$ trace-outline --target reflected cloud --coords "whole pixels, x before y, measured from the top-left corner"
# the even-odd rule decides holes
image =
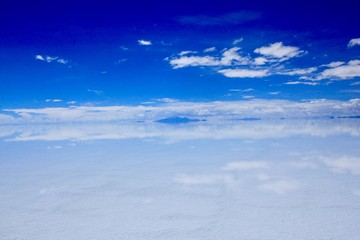
[[[323,162],[323,163],[333,171],[339,173],[345,173],[349,172],[356,175],[360,175],[360,157],[348,156],[344,155],[346,156],[321,156],[320,158]]]
[[[298,182],[293,180],[278,180],[276,181],[271,181],[260,185],[259,188],[259,189],[282,195],[294,190],[296,190],[299,186]]]
[[[222,169],[222,170],[227,171],[239,171],[246,170],[261,169],[265,169],[269,167],[269,163],[268,162],[254,161],[240,161],[236,162],[230,162],[225,165]]]
[[[306,120],[294,120],[275,120],[243,121],[239,120],[235,121],[202,122],[179,124],[145,123],[133,123],[135,122],[105,124],[101,123],[97,124],[47,124],[25,125],[0,125],[0,136],[7,141],[32,141],[36,140],[49,141],[60,141],[64,140],[75,141],[98,140],[107,139],[140,139],[159,138],[164,140],[169,143],[185,140],[198,139],[243,139],[247,140],[287,138],[293,136],[303,136],[326,137],[339,135],[360,136],[360,119],[328,119]]]
[[[0,116],[0,123],[6,124],[55,123],[88,123],[90,122],[101,123],[128,121],[156,121],[163,118],[184,117],[192,119],[205,119],[208,121],[213,121],[250,118],[272,119],[289,118],[306,118],[359,116],[360,110],[360,99],[352,99],[348,101],[339,101],[322,99],[303,101],[299,102],[284,100],[268,100],[256,99],[245,101],[226,101],[204,102],[183,102],[165,98],[167,101],[155,103],[153,105],[119,106],[73,106],[60,108],[14,109],[4,109]]]

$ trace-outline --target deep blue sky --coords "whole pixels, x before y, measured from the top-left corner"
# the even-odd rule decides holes
[[[31,1],[33,2],[2,0],[0,4],[0,108],[80,105],[87,104],[103,105],[120,104],[136,104],[163,98],[197,101],[234,100],[259,98],[297,100],[322,98],[344,100],[360,97],[360,65],[356,60],[360,59],[359,28],[360,16],[358,12],[360,2],[353,0],[327,2],[301,1],[187,1],[134,1],[130,3],[120,1]],[[225,52],[233,49],[236,55],[227,62],[223,59]],[[268,62],[261,64],[254,64],[255,59],[260,57]],[[245,63],[240,63],[236,56],[243,56]],[[235,78],[228,75],[239,69],[243,72],[236,72]],[[343,62],[330,66],[323,66],[333,62]],[[194,51],[185,53],[181,51]]]

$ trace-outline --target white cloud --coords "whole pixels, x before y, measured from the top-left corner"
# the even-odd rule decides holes
[[[267,94],[273,95],[277,95],[281,92],[280,91],[276,91],[274,92],[270,92]]]
[[[240,56],[238,52],[241,48],[235,47],[228,49],[223,52],[221,57],[205,56],[186,56],[191,53],[197,53],[193,51],[184,51],[180,52],[179,57],[173,58],[170,61],[170,63],[174,69],[187,67],[192,66],[225,66],[240,65],[244,65],[249,64],[250,60],[246,57]]]
[[[305,85],[316,86],[320,84],[316,82],[312,82],[298,81],[289,81],[284,83],[286,85],[300,85],[298,84]]]
[[[211,47],[204,49],[205,54],[206,53],[208,52],[212,52],[216,51],[216,47]]]
[[[45,102],[62,102],[62,100],[60,99],[46,99]]]
[[[45,58],[41,55],[36,55],[35,58],[36,60],[45,61]]]
[[[217,71],[227,77],[232,78],[255,78],[268,76],[270,74],[266,71],[268,70],[259,70],[241,69],[226,69]]]
[[[350,60],[346,65],[342,65],[340,66],[327,69],[320,73],[319,77],[316,79],[320,80],[325,79],[337,80],[341,80],[352,79],[356,77],[360,77],[360,60]]]
[[[95,90],[89,89],[87,91],[95,94],[99,96],[102,95],[103,95],[103,91],[99,90]]]
[[[348,44],[348,47],[353,47],[357,45],[360,45],[360,38],[353,38],[355,39],[351,39]]]
[[[259,186],[260,189],[274,193],[282,195],[287,193],[290,191],[296,190],[299,186],[299,185],[296,181],[292,180],[279,180],[275,181],[269,182],[263,184]]]
[[[198,52],[194,51],[182,51],[178,54],[181,56],[187,55],[190,54],[195,54]]]
[[[328,64],[320,65],[323,67],[327,67],[332,68],[340,66],[346,63],[342,61],[335,61],[333,62],[332,62]]]
[[[125,58],[122,59],[120,59],[114,62],[116,64],[120,64],[128,60]]]
[[[284,61],[294,57],[298,56],[302,53],[305,53],[297,47],[291,46],[284,46],[282,42],[278,42],[265,46],[255,49],[254,52],[265,56],[278,59],[280,61]]]
[[[263,57],[258,57],[254,59],[254,64],[257,65],[262,65],[266,64],[269,60]]]
[[[159,98],[154,100],[157,100],[155,101],[166,103],[174,103],[179,101],[179,100],[172,98]]]
[[[360,81],[356,81],[358,82],[354,82],[349,85],[353,86],[359,86],[360,85]]]
[[[252,95],[251,95],[245,95],[241,97],[244,99],[251,99],[256,97]]]
[[[220,59],[221,65],[227,66],[234,65],[245,65],[250,63],[249,59],[245,57],[240,56],[237,52],[241,49],[238,47],[233,47],[223,52],[221,60]]]
[[[230,162],[225,165],[222,169],[222,170],[227,171],[240,171],[247,170],[260,169],[264,169],[269,168],[269,164],[268,162],[258,161],[238,161],[234,162]]]
[[[220,63],[214,57],[208,56],[201,57],[199,56],[183,56],[183,57],[172,59],[170,61],[171,66],[172,65],[174,69],[182,68],[190,66],[218,66]]]
[[[57,59],[57,62],[62,64],[66,64],[69,62],[67,60],[61,59]]]
[[[67,60],[63,59],[56,56],[54,57],[50,56],[36,55],[35,58],[36,60],[48,62],[48,63],[55,62],[62,64],[67,64],[70,62]]]
[[[303,75],[311,73],[317,70],[317,68],[315,67],[310,67],[312,68],[298,69],[294,69],[278,72],[275,74],[283,75],[287,75],[291,76],[298,75]]]
[[[236,39],[233,41],[233,45],[235,45],[243,41],[243,38],[238,38],[240,39]]]
[[[147,40],[138,40],[138,44],[141,45],[147,46],[152,45],[152,42]]]

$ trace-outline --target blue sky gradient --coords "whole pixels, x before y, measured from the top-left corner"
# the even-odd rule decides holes
[[[297,1],[286,4],[281,1],[216,1],[183,1],[176,3],[163,1],[124,3],[116,1],[73,2],[67,1],[36,1],[29,3],[22,1],[2,1],[0,7],[0,96],[1,108],[42,107],[65,107],[71,105],[136,105],[157,99],[166,98],[197,102],[250,100],[255,99],[282,99],[296,101],[315,99],[348,100],[360,97],[360,65],[360,35],[357,24],[360,20],[357,11],[359,4],[355,1],[330,2],[325,4],[321,2]],[[231,77],[227,73],[235,70],[247,71]],[[226,60],[222,59],[228,50],[234,55]],[[182,66],[174,64],[176,59],[184,61]],[[263,74],[257,77],[251,76],[255,72]],[[324,65],[334,63],[332,67]],[[195,61],[188,60],[195,57]]]

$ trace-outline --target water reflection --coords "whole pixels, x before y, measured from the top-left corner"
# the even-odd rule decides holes
[[[294,119],[292,120],[229,121],[215,122],[207,122],[180,124],[147,123],[141,122],[124,122],[120,124],[58,124],[16,125],[0,125],[0,137],[4,137],[6,141],[25,141],[34,140],[55,141],[66,140],[77,141],[90,140],[113,139],[128,139],[161,138],[170,141],[175,141],[195,139],[255,139],[282,138],[305,135],[326,137],[334,135],[345,134],[352,136],[360,136],[360,127],[358,119],[334,119],[300,120]]]
[[[0,235],[2,239],[286,239],[356,239],[360,234],[360,155],[360,121],[356,119],[319,119],[307,120],[204,122],[175,125],[156,123],[134,123],[106,125],[97,124],[21,125],[0,126],[1,141],[0,146],[0,213]]]

